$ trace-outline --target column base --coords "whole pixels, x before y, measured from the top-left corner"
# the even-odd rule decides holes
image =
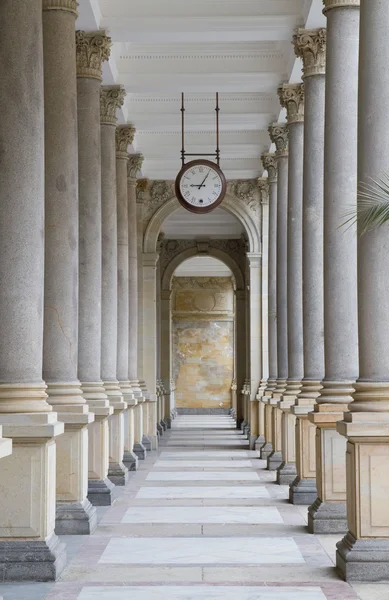
[[[254,449],[259,452],[261,452],[262,446],[263,448],[266,443],[266,441],[263,435],[262,436],[258,436],[255,442]]]
[[[86,499],[79,503],[56,503],[56,516],[55,533],[58,535],[91,535],[96,528],[97,524],[97,515],[96,508],[91,505],[90,500]]]
[[[147,456],[147,450],[143,444],[141,443],[135,443],[134,446],[133,451],[140,461],[141,460],[145,460]]]
[[[124,486],[128,483],[129,479],[129,475],[127,467],[125,466],[123,462],[118,463],[114,462],[110,462],[109,464],[108,477],[111,482],[117,486]]]
[[[249,449],[251,450],[255,450],[256,448],[256,443],[258,438],[255,434],[254,436],[250,435],[249,440]]]
[[[172,423],[172,418],[170,417],[166,417],[165,419],[166,427],[167,429],[171,429]]]
[[[266,443],[262,446],[261,451],[260,458],[265,460],[267,459],[269,455],[273,453],[273,447],[271,443],[269,442],[264,442]]]
[[[342,540],[337,543],[336,566],[346,581],[373,582],[385,581],[389,580],[389,539],[383,539],[357,540],[349,531]]]
[[[347,511],[345,502],[322,502],[318,497],[315,502],[308,508],[308,529],[310,533],[321,534],[325,534],[346,533],[348,530]]]
[[[277,471],[277,477],[276,482],[280,485],[290,485],[295,481],[297,474],[296,463],[288,463],[282,462]]]
[[[115,486],[109,479],[102,480],[88,480],[88,493],[87,497],[90,502],[95,506],[110,506],[112,503],[112,492]]]
[[[243,429],[243,435],[246,436],[247,439],[249,439],[250,433],[250,426],[247,424],[246,424]]]
[[[150,437],[144,435],[142,439],[142,443],[146,450],[149,452],[152,450],[152,441]]]
[[[138,470],[138,462],[139,460],[137,455],[132,451],[126,451],[124,452],[123,461],[124,465],[126,466],[129,472],[136,471]]]
[[[289,495],[289,503],[296,505],[310,505],[314,503],[317,498],[316,480],[306,479],[302,480],[298,475],[290,486]]]
[[[240,424],[240,428],[243,432],[244,430],[244,428],[247,427],[248,424],[246,420],[242,420],[242,422]]]
[[[166,419],[162,419],[160,423],[164,431],[166,431],[168,427],[167,426]]]
[[[162,424],[161,423],[157,423],[157,432],[159,436],[163,436],[165,430],[164,429]]]
[[[29,540],[15,541],[11,539],[0,542],[0,569],[2,573],[2,582],[41,582],[56,581],[62,572],[67,563],[66,547],[54,533],[44,541]]]
[[[277,470],[280,466],[282,463],[282,456],[281,452],[275,451],[273,451],[267,458],[267,469],[271,471]]]

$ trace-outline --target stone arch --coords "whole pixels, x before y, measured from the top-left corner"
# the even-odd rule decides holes
[[[188,259],[200,255],[197,246],[189,248],[182,251],[171,260],[166,267],[163,273],[161,283],[162,290],[170,290],[171,283],[174,272],[181,263]],[[209,246],[206,256],[216,258],[229,267],[233,275],[235,286],[237,290],[245,290],[244,277],[240,268],[234,259],[227,253],[219,249]]]
[[[143,248],[143,253],[155,253],[156,251],[158,237],[162,226],[165,220],[181,206],[176,197],[173,197],[162,205],[154,214],[151,218],[144,233]],[[260,252],[260,238],[259,231],[252,216],[245,211],[239,200],[227,194],[221,206],[221,207],[229,212],[237,218],[243,226],[248,238],[249,246],[249,252]]]

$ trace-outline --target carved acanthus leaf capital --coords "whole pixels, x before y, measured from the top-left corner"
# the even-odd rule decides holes
[[[327,30],[324,28],[312,30],[297,29],[293,38],[293,42],[296,56],[300,57],[303,62],[303,74],[304,78],[309,76],[318,75],[324,75],[326,66],[326,50]]]
[[[266,178],[262,177],[257,180],[259,191],[260,189],[260,198],[261,204],[268,204],[269,200],[269,182],[268,178]]]
[[[100,107],[101,123],[104,124],[116,125],[117,120],[116,116],[116,112],[123,104],[126,93],[123,86],[118,85],[116,86],[104,86],[101,88],[100,101]]]
[[[288,125],[295,123],[304,121],[304,84],[284,84],[279,87],[278,92],[281,106],[287,110]]]
[[[276,158],[284,157],[288,156],[288,125],[286,124],[275,123],[275,124],[270,125],[268,129],[271,141],[276,145]]]
[[[55,10],[59,10],[73,13],[77,18],[78,14],[77,10],[78,4],[77,0],[43,0],[42,7],[43,11]]]
[[[142,154],[138,153],[136,154],[132,154],[129,156],[128,169],[128,178],[131,179],[135,179],[137,175],[138,172],[141,171],[142,165],[143,165],[144,157]]]
[[[269,183],[277,181],[277,158],[275,153],[264,153],[261,158],[262,158],[262,163],[264,168],[268,173],[268,177]]]
[[[129,157],[127,149],[129,145],[133,143],[136,131],[135,127],[132,125],[124,125],[116,128],[116,153],[118,158],[128,159]]]
[[[360,7],[360,0],[323,0],[324,8],[323,10],[324,14],[328,11],[335,8],[351,8]]]
[[[102,76],[102,66],[103,62],[108,60],[110,55],[111,39],[105,35],[105,31],[92,32],[76,31],[76,50],[77,72],[77,77],[92,78],[101,80]]]

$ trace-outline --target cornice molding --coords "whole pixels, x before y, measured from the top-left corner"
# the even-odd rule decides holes
[[[77,18],[78,14],[77,7],[78,9],[78,4],[77,0],[43,0],[42,7],[42,11],[58,10],[73,13]]]
[[[120,55],[120,60],[143,60],[147,61],[154,60],[158,61],[173,60],[182,61],[203,60],[207,61],[214,60],[261,60],[272,59],[281,60],[283,56],[281,52],[246,52],[242,51],[241,53],[228,53],[230,52],[216,54],[200,53],[177,54],[169,53],[165,53],[125,54]]]
[[[129,155],[128,168],[128,178],[131,179],[135,180],[138,172],[141,170],[143,164],[144,158],[143,154],[138,153],[137,154],[133,154]]]
[[[102,86],[100,94],[100,115],[102,124],[112,125],[116,125],[117,121],[116,112],[123,105],[126,94],[124,87],[119,85],[113,86]]]
[[[275,123],[270,125],[268,129],[271,141],[276,145],[276,157],[277,159],[288,156],[288,136],[289,138],[288,125],[286,124]]]
[[[287,115],[288,125],[304,121],[304,84],[282,84],[278,89],[278,93],[281,106],[287,110]]]
[[[304,78],[317,75],[325,75],[326,65],[326,53],[327,31],[325,28],[311,30],[297,29],[293,37],[293,43],[296,55],[302,59],[303,63],[303,76]]]
[[[277,157],[275,153],[264,153],[261,157],[262,163],[264,168],[268,173],[268,183],[273,183],[277,181]]]
[[[360,0],[323,0],[324,7],[323,11],[324,15],[325,13],[332,9],[341,8],[359,8],[360,6]]]
[[[116,154],[117,158],[125,159],[128,160],[129,158],[128,150],[128,146],[132,144],[135,136],[136,130],[133,125],[124,125],[116,128]]]
[[[84,31],[76,31],[76,51],[77,77],[87,78],[102,79],[102,64],[109,59],[110,55],[111,42],[111,38],[105,35],[105,31],[86,32]]]

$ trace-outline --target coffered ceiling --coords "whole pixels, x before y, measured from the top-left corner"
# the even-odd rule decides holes
[[[220,93],[221,165],[228,179],[253,178],[263,174],[259,156],[270,147],[266,128],[271,121],[282,119],[276,92],[280,82],[300,80],[301,66],[295,57],[291,41],[296,26],[317,27],[324,25],[321,0],[81,0],[77,28],[87,30],[106,29],[113,41],[110,62],[104,66],[104,84],[116,83],[125,85],[127,95],[120,121],[134,123],[137,131],[133,150],[144,153],[143,176],[153,179],[174,179],[180,167],[181,131],[180,96],[183,91],[186,95],[186,151],[191,152],[215,152],[215,91]]]

